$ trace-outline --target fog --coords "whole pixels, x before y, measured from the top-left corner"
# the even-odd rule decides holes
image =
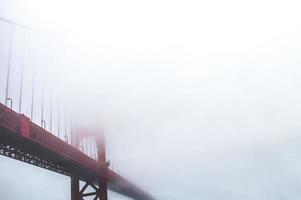
[[[111,167],[161,200],[238,199],[264,200],[268,199],[293,200],[301,198],[300,186],[301,182],[300,140],[301,96],[298,91],[301,85],[301,57],[301,25],[300,2],[291,0],[283,1],[220,1],[174,1],[168,0],[140,1],[136,0],[124,1],[119,0],[105,1],[75,1],[0,0],[0,17],[31,27],[30,29],[18,26],[13,29],[11,74],[9,95],[13,98],[13,109],[18,111],[20,73],[21,65],[25,63],[23,106],[22,112],[30,116],[31,86],[32,74],[35,69],[35,100],[34,121],[40,125],[41,93],[45,93],[45,119],[49,130],[50,97],[53,101],[55,114],[59,107],[76,125],[97,127],[106,134],[108,158],[111,162]],[[0,162],[0,199],[69,199],[69,178],[1,157]],[[10,24],[0,21],[0,102],[4,102],[5,94]],[[115,200],[127,198],[110,193],[110,199]],[[53,133],[57,135],[58,127],[54,122]],[[33,194],[30,188],[38,188]],[[26,184],[19,180],[23,176]]]

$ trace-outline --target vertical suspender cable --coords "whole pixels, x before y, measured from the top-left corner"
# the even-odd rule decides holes
[[[88,145],[89,147],[88,138],[86,135],[86,155],[89,155],[89,152]]]
[[[90,158],[92,154],[91,141],[92,137],[89,137],[89,154]]]
[[[37,53],[38,53],[37,49],[38,45],[36,41],[36,51],[34,57],[34,61],[32,75],[32,83],[31,87],[32,85],[31,91],[32,89],[31,94],[31,119],[33,122],[34,112],[33,114],[34,110],[34,92],[35,76],[36,65],[37,59]]]
[[[44,86],[45,88],[44,83],[44,77],[42,81],[43,83],[42,82],[42,87],[41,102],[41,126],[42,128],[46,128],[44,117]]]
[[[73,145],[74,145],[73,131],[73,124],[72,126],[73,123],[72,116],[71,114],[70,121],[70,144]]]
[[[87,155],[90,156],[90,137],[91,136],[87,137]]]
[[[92,157],[92,135],[89,140],[89,156]]]
[[[50,122],[49,120],[50,133],[52,133],[52,119],[53,117],[52,116],[53,112],[52,114],[53,110],[53,89],[51,85],[51,89],[50,93],[51,91],[50,98]],[[52,80],[52,77],[51,78]]]
[[[58,138],[60,138],[60,103],[58,100]]]
[[[53,96],[54,90],[54,83],[53,85],[54,79],[53,81],[54,75],[53,68],[50,67],[50,113],[49,111],[50,117],[49,115],[50,119],[49,123],[50,129],[50,133],[52,133],[53,119],[53,98],[54,94]]]
[[[24,30],[24,39],[23,54],[22,62],[21,67],[21,71],[20,86],[19,104],[19,113],[23,112],[22,111],[22,102],[23,88],[23,84],[24,68],[25,63],[26,47],[26,30]]]
[[[9,38],[9,45],[8,60],[7,69],[6,86],[5,101],[5,105],[7,106],[9,98],[8,96],[9,88],[10,71],[11,63],[12,46],[13,30],[14,26],[12,23],[11,26]]]
[[[33,118],[34,114],[33,116],[34,112],[33,114],[34,110],[34,89],[35,75],[35,63],[33,67],[32,80],[32,86],[31,90],[32,88],[31,95],[31,119],[33,122]]]
[[[50,116],[48,117],[50,117],[49,122],[50,129],[50,133],[52,133],[52,114],[53,110],[52,112],[53,108],[53,73],[54,75],[53,70],[54,69],[50,68],[50,78],[49,83],[50,81],[50,88],[51,86],[50,91],[50,113],[49,111]]]
[[[76,117],[76,146],[80,151],[80,140],[79,133],[80,135],[79,128],[79,120],[77,114]]]
[[[64,118],[65,117],[64,121],[65,127],[65,131],[64,129],[65,133],[65,142],[69,143],[68,142],[67,131],[67,112],[65,109],[65,114]]]

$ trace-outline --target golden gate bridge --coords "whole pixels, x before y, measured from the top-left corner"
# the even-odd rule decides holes
[[[1,23],[8,27],[7,37],[2,40],[8,43],[6,66],[1,66],[3,73],[0,79],[5,78],[5,80],[0,80],[5,84],[4,91],[4,101],[0,103],[0,154],[7,157],[70,177],[71,196],[71,200],[81,200],[87,198],[91,198],[95,200],[108,200],[107,189],[137,200],[154,200],[152,196],[111,169],[109,167],[109,163],[106,158],[105,140],[103,133],[99,130],[91,129],[79,125],[71,124],[67,125],[66,112],[63,115],[58,108],[56,118],[54,117],[52,96],[50,98],[48,111],[45,108],[45,97],[44,92],[41,92],[40,112],[38,121],[34,119],[36,105],[34,101],[36,99],[35,94],[35,85],[39,84],[36,79],[35,69],[32,71],[30,95],[28,90],[24,91],[24,81],[26,69],[24,66],[24,55],[26,51],[25,41],[23,47],[23,57],[20,64],[19,71],[20,76],[18,80],[12,80],[11,68],[13,60],[13,31],[23,29],[23,33],[32,32],[30,28],[5,19],[0,19]],[[22,111],[24,96],[31,100],[26,103],[30,103],[29,110],[25,115]],[[10,94],[10,89],[14,86],[18,86],[18,97],[16,101]],[[54,129],[54,118],[56,121],[56,135]],[[79,182],[84,182],[83,187]],[[47,121],[45,115],[49,116]],[[92,187],[92,191],[87,189]],[[65,134],[63,138],[61,133]],[[49,126],[45,126],[48,122]],[[17,106],[14,105],[17,101]]]

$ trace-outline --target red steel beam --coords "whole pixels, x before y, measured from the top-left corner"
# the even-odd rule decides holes
[[[59,166],[60,170],[55,172],[67,175],[71,177],[76,177],[82,180],[90,180],[97,185],[103,183],[103,180],[106,178],[108,182],[108,189],[134,199],[139,200],[153,200],[154,198],[135,185],[113,171],[107,168],[105,162],[100,163],[86,155],[76,148],[70,145],[33,123],[24,115],[16,113],[2,104],[0,104],[0,142],[7,146],[7,151],[12,151],[16,149],[25,153],[21,154],[19,160],[23,161],[27,160],[26,156],[32,155],[31,159],[37,158],[36,161],[26,162],[31,164],[37,162],[41,162],[41,159],[46,159],[39,166],[49,169],[45,163],[51,163],[51,166]],[[75,188],[77,181],[73,179],[71,183]],[[104,156],[105,152],[98,152],[99,156]],[[12,158],[14,153],[10,153]]]

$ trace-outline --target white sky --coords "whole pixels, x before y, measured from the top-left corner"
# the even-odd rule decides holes
[[[47,32],[54,44],[48,44],[48,48],[61,47],[55,50],[45,50],[46,57],[40,60],[56,68],[58,85],[69,90],[66,96],[72,97],[75,104],[82,103],[90,116],[96,116],[106,131],[108,139],[108,152],[114,166],[127,176],[163,200],[236,199],[300,199],[301,195],[297,188],[301,174],[301,164],[298,160],[298,143],[301,126],[301,96],[298,92],[301,85],[300,73],[301,54],[301,2],[289,0],[283,1],[260,0],[250,1],[194,1],[190,0],[182,1],[161,0],[143,1],[139,0],[81,1],[55,0],[49,1],[27,0],[0,0],[0,16],[28,25],[41,32]]]

